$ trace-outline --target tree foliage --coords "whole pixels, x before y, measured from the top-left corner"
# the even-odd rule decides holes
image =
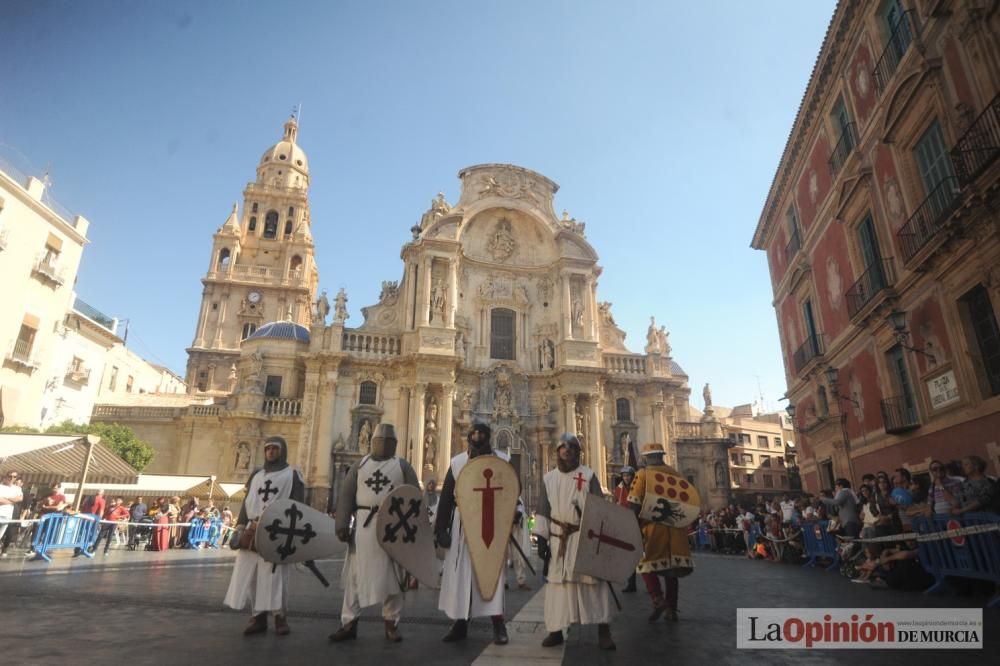
[[[155,449],[148,443],[138,438],[131,428],[117,423],[104,423],[76,424],[68,420],[48,428],[45,433],[56,434],[92,434],[101,438],[101,443],[106,446],[128,464],[140,472],[149,465],[155,454]]]

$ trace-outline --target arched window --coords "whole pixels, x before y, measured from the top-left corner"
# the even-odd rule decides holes
[[[256,230],[257,223],[257,219],[256,216],[252,216],[249,221],[248,230],[248,231],[253,232]]]
[[[288,217],[294,217],[295,211],[294,207],[289,207],[288,212]]]
[[[252,206],[252,211],[253,213],[257,213],[259,209],[258,204],[259,203],[253,203]]]
[[[224,271],[228,269],[230,264],[231,254],[230,250],[227,248],[222,248],[219,253],[217,265],[217,268]]]
[[[267,239],[272,239],[276,238],[278,225],[278,211],[272,210],[266,214],[263,237]]]
[[[284,229],[284,233],[285,237],[290,237],[292,233],[292,224],[293,226],[292,220],[287,220]]]
[[[629,400],[625,398],[619,398],[616,402],[616,416],[618,421],[623,422],[631,422],[631,409]]]
[[[294,273],[300,271],[302,267],[303,261],[300,255],[294,255],[291,260],[289,270]]]
[[[256,324],[250,323],[246,323],[243,327],[241,340],[244,340],[251,336],[256,330]]]
[[[359,404],[366,405],[375,405],[377,397],[377,383],[370,381],[361,382],[359,396]]]
[[[506,430],[502,430],[498,435],[497,439],[496,448],[503,451],[510,451],[512,444],[512,440],[510,432]]]
[[[496,308],[491,311],[491,333],[490,358],[497,359],[515,360],[516,339],[515,330],[516,314],[513,310],[502,308]]]

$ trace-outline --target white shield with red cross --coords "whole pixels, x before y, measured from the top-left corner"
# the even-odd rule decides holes
[[[643,519],[673,527],[685,527],[691,524],[700,514],[700,496],[696,488],[685,479],[660,469],[652,468],[645,470],[646,479],[644,500],[639,516]]]
[[[573,574],[582,574],[609,581],[623,582],[634,572],[643,554],[642,536],[634,512],[629,508],[608,502],[593,494],[588,494],[584,503],[575,560],[572,567]]]
[[[470,460],[462,469],[456,481],[455,493],[462,524],[462,529],[481,596],[487,602],[493,598],[501,572],[506,563],[507,545],[511,533],[519,492],[519,482],[516,471],[508,462],[494,455],[481,455]]]
[[[428,520],[423,496],[419,488],[411,485],[402,485],[391,491],[381,503],[376,519],[376,532],[379,544],[389,557],[415,577],[422,584],[433,589],[440,589],[441,562],[436,558],[432,525]]]
[[[329,557],[340,549],[335,533],[335,525],[333,519],[302,502],[289,499],[282,499],[271,503],[261,516],[255,535],[255,546],[258,554],[267,561],[277,564],[288,564]]]

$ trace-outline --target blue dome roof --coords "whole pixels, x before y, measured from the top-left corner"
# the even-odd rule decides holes
[[[310,339],[310,335],[308,329],[301,325],[290,321],[281,321],[266,324],[257,329],[254,333],[247,338],[248,340],[269,338],[270,339],[279,339],[292,340],[309,343]]]

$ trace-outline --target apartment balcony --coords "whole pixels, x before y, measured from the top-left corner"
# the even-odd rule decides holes
[[[1000,152],[1000,93],[998,93],[958,141],[950,153],[960,187],[965,186],[980,176],[996,159]]]
[[[949,176],[943,179],[930,193],[897,233],[905,263],[907,263],[941,231],[951,214],[958,207],[960,191],[957,178]]]
[[[67,370],[64,378],[66,382],[81,386],[88,385],[91,373],[91,368],[70,366]]]
[[[37,259],[32,272],[36,276],[41,280],[49,283],[55,287],[62,286],[65,282],[65,272],[59,268],[56,261],[44,254],[40,254]]]
[[[36,370],[41,365],[32,357],[32,346],[30,342],[23,340],[16,340],[11,349],[5,357],[5,361],[17,369],[30,373]]]
[[[853,151],[857,143],[856,132],[854,123],[848,123],[844,129],[829,157],[828,162],[832,178],[835,177]]]
[[[883,93],[909,47],[917,30],[913,10],[908,10],[903,13],[894,28],[881,55],[876,64],[873,73],[876,89],[879,95]]]
[[[642,376],[646,375],[647,363],[646,355],[634,354],[604,354],[604,367],[611,373],[616,374]]]
[[[363,358],[388,358],[400,355],[402,346],[401,335],[369,334],[359,332],[355,330],[345,330],[342,337],[342,350]]]
[[[878,260],[868,267],[857,281],[847,290],[846,295],[849,316],[852,320],[869,311],[882,300],[885,294],[895,283],[896,279],[892,257]]]
[[[801,247],[801,237],[797,228],[792,234],[790,239],[785,248],[785,259],[786,265],[790,265],[794,257],[798,252]]]
[[[793,354],[793,362],[796,374],[801,374],[806,367],[813,361],[823,356],[825,352],[824,335],[821,332],[807,339]]]
[[[882,413],[885,431],[890,434],[899,434],[911,431],[921,426],[915,404],[915,399],[911,396],[895,396],[881,400],[880,404]]]
[[[297,417],[301,416],[302,399],[276,398],[266,398],[263,403],[262,408],[263,413],[268,416],[291,417]]]

